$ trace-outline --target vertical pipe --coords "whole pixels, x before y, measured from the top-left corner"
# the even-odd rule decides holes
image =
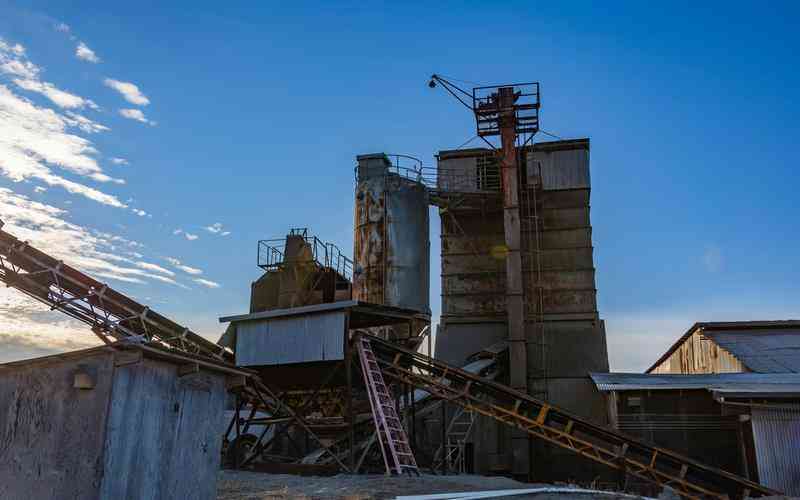
[[[525,313],[522,280],[520,213],[519,206],[519,179],[516,142],[516,116],[515,103],[517,98],[512,87],[502,87],[498,90],[499,122],[501,141],[501,175],[503,199],[505,244],[507,249],[506,266],[506,302],[509,349],[510,386],[515,389],[527,394],[527,349],[525,335]],[[512,472],[516,475],[523,475],[527,478],[530,474],[530,458],[529,441],[525,431],[513,430],[512,435]]]
[[[445,400],[441,400],[441,446],[442,450],[441,461],[441,471],[443,475],[448,473],[447,466],[447,461],[446,456],[447,452],[446,441],[446,407]]]
[[[344,339],[345,345],[346,383],[346,416],[348,424],[348,441],[349,453],[348,466],[351,472],[355,474],[355,448],[353,404],[352,381],[352,367],[353,363],[352,354],[352,346],[350,341],[349,326],[349,311],[345,317]]]

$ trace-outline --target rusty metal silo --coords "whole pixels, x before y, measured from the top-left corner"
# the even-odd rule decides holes
[[[428,194],[421,178],[421,168],[417,166],[407,167],[392,163],[385,153],[358,156],[355,199],[353,297],[358,300],[415,310],[430,315],[429,291],[430,287],[430,256]]]

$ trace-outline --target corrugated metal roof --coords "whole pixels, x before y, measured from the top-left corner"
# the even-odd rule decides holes
[[[638,390],[707,389],[715,392],[758,393],[777,393],[796,394],[800,397],[800,374],[787,373],[771,374],[746,373],[706,374],[691,375],[675,374],[605,373],[589,373],[599,391]]]
[[[800,320],[767,320],[762,321],[720,322],[698,322],[692,325],[667,351],[646,370],[647,374],[651,372],[674,352],[697,330],[702,330],[704,335],[713,332],[746,332],[753,335],[759,335],[763,332],[781,332],[791,335],[800,336]],[[775,371],[779,365],[771,364],[773,371],[764,371],[764,373],[781,373],[786,371]],[[795,363],[800,363],[800,358],[795,357]],[[796,350],[793,356],[799,356]],[[749,367],[752,371],[760,371]],[[792,372],[797,373],[798,369]]]
[[[758,373],[800,373],[800,328],[790,329],[727,330],[705,330],[702,335],[711,339],[718,345],[732,354],[751,370]]]

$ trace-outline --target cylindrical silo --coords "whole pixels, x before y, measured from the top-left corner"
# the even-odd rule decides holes
[[[386,154],[358,155],[357,180],[355,196],[353,299],[414,310],[430,315],[429,293],[430,283],[429,267],[430,261],[428,195],[417,171],[393,166]]]

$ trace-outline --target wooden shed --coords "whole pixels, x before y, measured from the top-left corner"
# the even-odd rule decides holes
[[[216,482],[220,461],[227,377],[248,377],[247,373],[227,366],[142,345],[114,346],[94,348],[0,365],[0,499],[187,499],[210,500],[216,498]]]

